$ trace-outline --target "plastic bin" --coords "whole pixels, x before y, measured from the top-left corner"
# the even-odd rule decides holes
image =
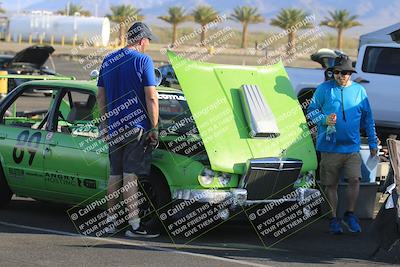
[[[359,196],[356,205],[355,214],[358,218],[363,219],[369,219],[374,218],[374,213],[376,202],[376,197],[379,186],[377,183],[361,183],[360,186]],[[347,195],[346,193],[347,183],[339,183],[338,190],[338,197],[337,216],[342,219],[344,214],[347,208]],[[331,208],[327,201],[324,201],[322,205],[322,210],[323,214],[325,214],[332,209]],[[325,195],[325,189],[323,188]]]
[[[360,153],[362,161],[361,172],[362,173],[361,182],[365,182],[374,183],[376,180],[378,164],[371,170],[368,169],[366,165],[366,163],[370,155],[369,145],[362,144],[360,148]],[[378,148],[381,149],[381,147]]]

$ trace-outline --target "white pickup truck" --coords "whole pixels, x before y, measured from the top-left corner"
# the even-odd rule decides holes
[[[367,44],[360,47],[357,60],[355,66],[357,73],[353,74],[352,79],[363,85],[366,89],[369,98],[377,129],[378,134],[381,140],[385,140],[388,134],[398,134],[400,137],[400,44],[394,42],[392,43],[387,43]],[[300,102],[303,103],[310,99],[317,86],[324,81],[324,69],[305,69],[286,67],[288,73]]]

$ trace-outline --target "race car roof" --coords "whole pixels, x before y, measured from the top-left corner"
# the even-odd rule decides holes
[[[49,87],[53,86],[69,88],[76,88],[78,89],[91,91],[95,93],[97,93],[97,88],[96,81],[92,80],[40,80],[36,81],[29,81],[25,83],[24,84],[24,85],[31,86],[38,86]],[[170,93],[183,94],[181,90],[173,88],[158,86],[157,91],[166,93]]]

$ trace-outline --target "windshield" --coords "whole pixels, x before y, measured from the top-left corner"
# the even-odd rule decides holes
[[[160,124],[160,130],[166,130],[168,134],[178,134],[178,135],[190,133],[198,133],[196,126],[195,126],[193,118],[188,106],[185,98],[182,94],[164,93],[159,93]]]

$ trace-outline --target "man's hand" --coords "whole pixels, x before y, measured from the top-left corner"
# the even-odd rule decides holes
[[[102,123],[101,121],[98,127],[99,129],[99,138],[104,141],[107,141],[108,133],[108,129],[107,122],[103,121]]]
[[[151,142],[149,143],[155,146],[159,143],[158,142],[159,136],[158,129],[154,128],[152,129],[151,129],[147,136],[147,139]]]
[[[377,155],[378,149],[370,149],[370,155],[371,157],[375,157]]]
[[[336,114],[334,113],[332,113],[326,117],[326,125],[331,126],[335,125],[336,123]]]

